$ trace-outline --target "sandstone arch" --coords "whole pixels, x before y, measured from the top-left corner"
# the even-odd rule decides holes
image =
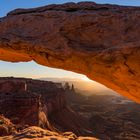
[[[127,7],[112,5],[100,5],[90,2],[80,3],[69,3],[61,5],[51,5],[43,7],[30,9],[18,9],[11,12],[5,17],[0,19],[0,60],[15,62],[24,61],[29,61],[33,60],[42,65],[68,70],[87,75],[89,78],[101,83],[125,96],[126,96],[140,103],[140,28],[140,7]]]

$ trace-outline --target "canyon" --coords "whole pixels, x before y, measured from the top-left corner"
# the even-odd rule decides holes
[[[94,140],[98,139],[109,140],[132,140],[140,140],[140,123],[139,119],[140,115],[140,105],[123,97],[119,95],[114,94],[109,90],[102,94],[103,91],[96,93],[93,88],[92,94],[88,94],[92,91],[85,90],[79,91],[74,84],[66,82],[59,83],[48,81],[36,80],[23,78],[5,77],[1,77],[0,80],[0,140],[23,140],[27,139],[42,140],[83,140]],[[111,92],[112,94],[106,93]]]
[[[55,4],[37,8],[25,9],[17,9],[10,12],[4,17],[0,19],[0,60],[15,62],[25,62],[33,60],[39,64],[46,66],[63,69],[83,74],[91,79],[96,81],[137,102],[140,103],[140,70],[140,43],[139,39],[140,29],[140,8],[136,7],[112,5],[106,4],[102,5],[91,2],[81,2],[77,3]]]
[[[52,139],[48,136],[56,137],[58,139],[64,138],[67,140],[83,139],[77,136],[83,135],[84,136],[93,136],[92,130],[90,126],[88,121],[71,109],[67,104],[66,95],[68,91],[60,83],[56,83],[45,81],[36,80],[21,78],[6,77],[4,78],[0,78],[0,135],[0,139],[4,139],[13,140],[31,137],[32,138],[43,138],[47,136],[49,137],[45,139]]]
[[[139,122],[140,114],[140,105],[121,96],[116,96],[116,94],[112,95],[106,94],[103,95],[99,94],[93,94],[88,96],[85,94],[78,93],[74,94],[68,96],[69,102],[68,102],[70,107],[79,114],[86,118],[88,120],[89,120],[92,127],[93,133],[94,131],[94,136],[101,140],[139,140],[140,138],[140,120]]]

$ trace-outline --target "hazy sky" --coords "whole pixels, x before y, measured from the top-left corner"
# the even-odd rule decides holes
[[[55,69],[42,66],[41,66],[33,62],[23,63],[12,63],[1,61],[0,62],[0,76],[9,76],[28,77],[36,78],[43,77],[61,77],[80,78],[85,78],[82,76],[71,72]],[[5,16],[7,12],[17,8],[26,8],[42,6],[49,4],[59,3],[72,2],[78,2],[82,0],[0,0],[0,17]],[[101,3],[110,3],[114,4],[127,5],[140,6],[140,0],[94,0],[94,2]],[[90,1],[88,0],[83,0],[86,1]]]

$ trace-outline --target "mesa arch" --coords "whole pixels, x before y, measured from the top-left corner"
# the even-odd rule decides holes
[[[59,5],[51,5],[37,8],[27,9],[18,9],[11,12],[5,17],[0,19],[0,60],[15,62],[26,61],[24,62],[33,60],[42,65],[68,70],[87,75],[91,79],[103,84],[123,95],[135,101],[140,103],[140,7],[126,7],[114,5],[101,5],[91,2],[83,2],[79,3],[70,3]]]

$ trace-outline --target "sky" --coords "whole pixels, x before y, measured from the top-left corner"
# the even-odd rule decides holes
[[[8,62],[0,61],[0,77],[12,76],[17,77],[28,77],[33,78],[52,77],[56,77],[61,78],[66,77],[82,79],[87,80],[87,79],[85,76],[76,74],[76,73],[71,72],[57,69],[45,67],[37,64],[34,62],[33,61],[24,63],[20,62],[21,63],[12,63]],[[2,17],[4,16],[10,11],[17,8],[30,8],[42,6],[50,4],[57,4],[69,2],[78,2],[83,0],[80,0],[0,0],[0,17]],[[104,4],[104,3],[115,4],[123,5],[136,6],[140,6],[140,0],[94,0],[94,2]],[[85,1],[90,1],[88,0],[84,0]]]

